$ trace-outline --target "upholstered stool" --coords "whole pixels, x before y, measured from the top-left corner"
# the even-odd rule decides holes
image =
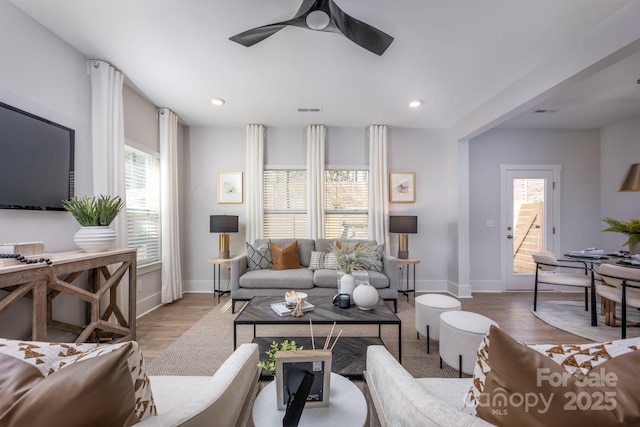
[[[415,297],[415,326],[418,340],[420,334],[427,337],[427,353],[430,354],[429,339],[439,340],[439,332],[440,314],[447,311],[461,310],[461,304],[456,298],[441,294],[426,294]]]
[[[498,326],[496,322],[480,314],[466,311],[449,311],[440,314],[440,334],[439,338],[440,342],[439,348],[441,369],[443,360],[448,365],[454,367],[457,365],[459,370],[459,375],[461,378],[463,372],[467,374],[473,374],[477,352],[483,338],[489,331],[491,325]]]

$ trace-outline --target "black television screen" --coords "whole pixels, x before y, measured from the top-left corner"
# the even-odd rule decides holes
[[[63,210],[62,201],[71,198],[74,194],[74,130],[0,102],[0,208],[13,209]]]

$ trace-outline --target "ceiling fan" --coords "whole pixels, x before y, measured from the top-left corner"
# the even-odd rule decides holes
[[[259,27],[243,32],[231,37],[230,40],[249,47],[263,40],[289,25],[320,31],[335,32],[341,34],[362,47],[378,55],[382,55],[392,42],[394,38],[382,31],[350,16],[340,9],[333,0],[304,0],[295,16],[289,20]]]

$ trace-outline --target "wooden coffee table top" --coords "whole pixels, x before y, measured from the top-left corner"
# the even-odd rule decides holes
[[[400,324],[400,319],[386,303],[381,298],[372,310],[361,310],[355,306],[345,309],[333,305],[331,297],[319,297],[310,297],[306,300],[315,306],[314,310],[304,313],[303,317],[280,316],[271,309],[271,304],[283,301],[283,297],[254,297],[240,312],[234,321],[235,325],[244,324],[308,324],[310,319],[315,324],[371,324]]]

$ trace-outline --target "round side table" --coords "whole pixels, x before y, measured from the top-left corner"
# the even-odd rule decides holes
[[[302,413],[299,424],[300,427],[341,427],[365,426],[367,416],[367,406],[364,396],[357,386],[346,378],[331,372],[330,387],[330,396],[329,405],[325,407],[305,407]],[[277,410],[276,382],[272,381],[257,395],[252,412],[254,427],[270,427],[282,425],[282,420],[285,414],[285,410]]]

